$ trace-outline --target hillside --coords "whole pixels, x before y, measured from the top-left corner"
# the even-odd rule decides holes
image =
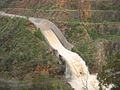
[[[74,45],[73,51],[77,52],[86,62],[88,66],[91,73],[98,73],[100,83],[112,83],[117,86],[111,90],[119,90],[120,86],[120,77],[119,79],[120,73],[120,15],[119,17],[120,11],[120,2],[117,0],[96,0],[98,1],[93,0],[80,3],[76,0],[62,0],[65,2],[61,2],[60,0],[21,0],[5,0],[0,2],[0,10],[10,13],[28,16],[30,16],[48,19],[55,23],[61,30],[69,42]],[[21,87],[24,89],[16,89],[19,90],[28,89],[32,90],[34,87],[39,89],[42,88],[42,90],[57,90],[61,89],[64,90],[70,90],[70,86],[64,82],[65,80],[64,76],[62,71],[61,73],[61,66],[57,64],[58,60],[54,54],[48,46],[40,32],[29,22],[25,20],[19,19],[18,18],[12,19],[4,17],[0,17],[1,22],[0,23],[0,79],[11,80],[19,81],[23,83],[33,82],[32,87]],[[9,83],[4,83],[10,87],[7,90],[14,87],[9,86]],[[2,85],[1,89],[5,89],[4,85]],[[53,74],[48,74],[50,70]],[[46,87],[44,83],[48,82]],[[39,85],[42,81],[43,85]],[[47,71],[43,70],[47,68]]]

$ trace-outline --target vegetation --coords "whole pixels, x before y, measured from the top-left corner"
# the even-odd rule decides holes
[[[0,8],[7,7],[7,5],[12,1],[10,0],[0,0]]]
[[[78,54],[82,56],[82,57],[86,62],[89,68],[91,73],[97,72],[99,76],[101,82],[103,85],[103,82],[108,84],[112,83],[116,85],[117,86],[112,89],[114,90],[118,90],[119,86],[120,86],[119,81],[120,83],[120,79],[116,79],[119,78],[119,74],[120,68],[119,70],[120,62],[120,51],[119,47],[120,35],[120,31],[117,29],[110,29],[104,30],[104,28],[102,29],[98,29],[100,28],[94,29],[97,28],[86,24],[80,25],[82,24],[74,24],[70,25],[72,24],[68,25],[70,29],[66,31],[65,36],[66,34],[67,39],[74,45],[73,51],[78,53]],[[98,57],[97,52],[102,54],[104,54],[104,56],[99,56]],[[98,64],[97,63],[98,60],[102,60],[100,65]],[[103,51],[100,52],[99,49]],[[101,66],[102,68],[100,68]],[[102,69],[102,71],[100,70]]]
[[[5,18],[0,18],[1,22],[0,23],[0,78],[4,78],[5,80],[9,80],[13,79],[14,80],[25,81],[35,82],[31,88],[28,87],[27,88],[25,82],[25,87],[21,87],[14,90],[32,90],[32,88],[40,89],[45,90],[56,90],[61,89],[66,90],[70,90],[69,86],[66,87],[66,84],[61,81],[60,81],[58,77],[54,78],[54,76],[51,76],[46,73],[45,72],[42,76],[42,73],[36,73],[35,70],[38,64],[41,65],[52,65],[52,68],[58,68],[56,57],[49,53],[48,52],[48,46],[45,42],[43,37],[39,31],[40,30],[36,30],[33,35],[28,24],[29,22],[25,20],[16,18],[14,19],[7,18],[3,17]],[[2,86],[7,85],[8,85],[9,90],[13,90],[13,86],[9,86],[9,83],[6,83]],[[4,88],[0,86],[0,90]],[[43,84],[40,84],[41,83]]]
[[[56,23],[63,32],[68,41],[74,45],[73,51],[78,53],[86,62],[89,68],[90,73],[98,73],[99,79],[102,84],[108,84],[112,83],[116,85],[112,90],[119,90],[120,86],[120,78],[119,80],[120,72],[120,29],[119,25],[120,19],[120,7],[119,0],[110,0],[105,1],[103,0],[91,1],[87,3],[90,5],[83,4],[88,2],[80,2],[80,0],[72,0],[69,2],[62,0],[66,2],[60,2],[60,6],[58,2],[54,2],[54,0],[0,0],[0,9],[9,13],[13,13],[30,16],[45,18],[51,20]],[[29,22],[25,20],[16,18],[12,19],[4,17],[4,18],[0,17],[0,78],[3,78],[7,80],[15,80],[22,81],[26,86],[26,81],[32,83],[31,88],[27,87],[18,88],[18,90],[31,90],[35,89],[48,90],[70,90],[70,87],[63,81],[59,79],[64,78],[60,75],[48,75],[48,73],[42,71],[37,73],[35,71],[37,66],[43,66],[52,65],[54,69],[61,67],[57,63],[57,58],[53,55],[45,41],[40,31],[35,28],[31,26]],[[2,88],[0,85],[0,90],[13,90],[13,88],[7,83],[0,82],[4,84]],[[12,7],[12,9],[3,9],[6,7]],[[83,19],[80,17],[83,16]],[[84,5],[79,5],[82,4]]]

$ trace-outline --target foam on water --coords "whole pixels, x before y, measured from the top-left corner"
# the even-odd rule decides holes
[[[50,26],[50,21],[48,22],[44,20],[44,22],[42,22],[42,19],[30,17],[29,16],[28,20],[34,24],[38,29],[39,27],[41,31],[47,41],[52,48],[57,51],[58,54],[61,55],[63,59],[66,63],[66,73],[65,71],[66,78],[68,82],[72,87],[73,88],[76,90],[99,90],[99,81],[97,79],[97,75],[91,75],[88,70],[88,68],[86,64],[82,58],[76,53],[68,50],[65,48],[64,47],[61,43],[58,38],[55,34],[51,29],[51,26],[53,29],[54,25]],[[26,19],[28,19],[24,16],[15,15],[11,14],[7,14],[3,12],[0,12],[0,15],[4,16],[8,16],[14,18],[12,17],[17,17]],[[108,89],[106,87],[102,87],[106,89],[103,90],[110,90],[112,88],[112,84]]]

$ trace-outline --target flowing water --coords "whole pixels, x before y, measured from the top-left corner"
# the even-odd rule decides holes
[[[51,48],[52,48],[57,51],[57,54],[59,54],[65,62],[66,64],[66,73],[65,71],[66,78],[68,82],[72,87],[73,88],[76,90],[99,90],[99,85],[98,87],[99,81],[98,83],[97,76],[95,75],[91,75],[88,70],[88,68],[85,63],[84,61],[78,54],[67,49],[63,46],[56,35],[52,30],[51,27],[53,26],[50,26],[49,21],[42,19],[40,19],[31,17],[29,18],[28,19],[28,20],[34,24],[38,29],[39,27],[46,40],[49,44]],[[5,16],[15,17],[19,17],[22,18],[27,19],[27,18],[23,16],[9,14],[3,13],[5,12],[0,12],[0,15]]]

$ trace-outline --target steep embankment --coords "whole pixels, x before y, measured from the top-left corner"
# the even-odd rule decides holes
[[[56,23],[57,26],[62,30],[68,41],[72,43],[75,46],[72,50],[78,53],[83,57],[89,67],[89,71],[92,73],[97,73],[101,77],[100,81],[105,84],[108,83],[112,83],[116,85],[114,89],[116,90],[116,88],[119,89],[120,85],[120,77],[119,79],[120,73],[119,75],[120,67],[120,48],[119,44],[120,40],[120,14],[119,16],[120,10],[120,1],[118,0],[81,0],[84,1],[90,1],[90,2],[89,5],[83,3],[83,8],[81,8],[77,0],[61,0],[66,2],[61,3],[62,7],[60,9],[59,5],[57,6],[56,0],[4,0],[0,2],[3,8],[1,8],[3,11],[15,14],[30,16],[44,18],[51,20]],[[86,11],[90,12],[90,17],[84,21],[79,18],[80,14],[84,12],[85,10],[85,16],[87,13]],[[8,3],[5,1],[14,1]],[[87,7],[89,7],[90,4],[91,9]],[[34,3],[38,2],[37,3],[37,4]],[[87,2],[82,2],[85,3]],[[92,10],[87,10],[90,9]]]
[[[42,36],[42,34],[27,21],[22,19],[16,18],[11,19],[6,17],[0,17],[1,22],[0,23],[0,79],[0,88],[1,90],[6,89],[8,90],[12,89],[12,90],[17,88],[18,90],[25,89],[31,90],[35,89],[39,89],[43,90],[47,89],[48,90],[54,90],[58,89],[69,90],[71,89],[62,78],[63,78],[62,75],[63,70],[61,69],[59,65],[57,65],[58,60],[49,49],[48,45],[45,42]]]
[[[49,24],[49,21],[36,18],[34,18],[31,17],[27,19],[29,20],[38,28],[40,28],[42,33],[48,42],[51,47],[58,52],[59,55],[62,56],[63,60],[65,60],[67,67],[66,66],[67,70],[68,73],[69,71],[69,74],[67,73],[67,77],[69,75],[69,77],[70,81],[68,81],[75,90],[77,90],[82,89],[80,90],[86,89],[93,90],[97,90],[99,89],[98,84],[98,82],[95,76],[91,76],[89,73],[88,69],[85,63],[81,57],[77,54],[70,51],[64,48],[56,36],[53,32],[51,27],[54,26]],[[25,18],[26,19],[24,16],[13,15],[11,14],[7,14],[3,12],[3,14],[1,11],[1,15],[4,16],[15,17]]]

